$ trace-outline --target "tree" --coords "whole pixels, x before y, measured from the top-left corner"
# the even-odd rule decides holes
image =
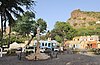
[[[39,40],[40,36],[40,33],[44,33],[47,27],[47,25],[45,21],[43,19],[39,18],[36,22],[35,26],[36,25],[37,38],[37,44],[36,49],[35,60],[37,59],[38,55],[40,55],[40,51],[39,49],[40,43],[39,42],[40,38]]]
[[[14,27],[13,26],[13,31],[15,31],[24,36],[27,34],[27,35],[32,31],[33,25],[33,24],[37,23],[33,20],[34,16],[34,13],[28,11],[23,14],[25,15],[23,15],[17,19]]]
[[[63,39],[58,35],[56,35],[55,37],[55,41],[56,40],[61,43],[61,42]]]
[[[33,20],[32,16],[33,17],[32,15],[35,15],[31,13],[33,12],[25,12],[25,14],[16,20],[16,23],[14,27],[13,26],[13,31],[15,31],[19,33],[20,33],[20,34],[25,36],[25,35],[30,33],[32,31],[34,34],[35,36],[37,32],[36,31],[37,27],[39,26],[41,31],[39,32],[44,33],[47,27],[47,23],[42,19],[40,17],[37,21]]]
[[[47,23],[45,22],[46,21],[41,18],[40,18],[36,20],[32,27],[32,29],[34,32],[34,37],[37,33],[37,29],[39,26],[40,30],[40,33],[45,33],[47,28]]]
[[[53,33],[54,38],[57,39],[58,35],[61,39],[59,42],[65,41],[63,40],[65,39],[69,39],[69,40],[73,38],[75,33],[76,33],[76,30],[71,27],[69,23],[65,22],[63,22],[57,21],[53,30],[52,31],[51,37]],[[54,35],[55,35],[56,36],[54,36]]]
[[[37,24],[35,25],[40,27],[40,32],[43,33],[44,33],[47,27],[47,24],[43,19],[39,18],[36,23]]]
[[[1,28],[2,30],[1,31],[2,31],[2,35],[1,36],[2,36],[1,41],[3,39],[3,26],[5,30],[6,27],[5,27],[6,26],[5,24],[6,24],[7,20],[9,24],[8,25],[9,25],[10,31],[9,31],[9,42],[8,42],[8,47],[10,42],[10,33],[11,33],[11,27],[15,22],[14,22],[14,18],[13,18],[12,13],[16,17],[20,16],[20,13],[23,13],[24,12],[22,8],[22,6],[25,6],[26,7],[26,9],[29,9],[31,5],[32,6],[34,2],[33,0],[0,0],[0,2],[1,4],[0,4]],[[3,25],[3,22],[4,22],[4,25]],[[4,22],[5,21],[5,22]]]
[[[34,32],[35,33],[37,34],[33,34],[36,35],[37,39],[36,51],[35,49],[36,52],[34,56],[35,57],[31,57],[36,60],[40,58],[41,54],[40,53],[40,48],[39,50],[40,44],[39,42],[40,38],[40,32],[43,33],[44,33],[45,29],[46,31],[47,26],[46,22],[42,19],[41,18],[37,20],[36,23],[33,24],[33,28]],[[27,45],[26,46],[30,44],[30,43],[34,37],[33,35],[32,36]],[[30,56],[29,57],[30,59]]]

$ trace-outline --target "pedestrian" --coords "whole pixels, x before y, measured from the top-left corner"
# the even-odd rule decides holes
[[[22,47],[18,48],[20,49],[17,49],[18,52],[17,53],[18,59],[21,60],[22,52]]]
[[[65,52],[64,51],[62,45],[60,48],[61,53]]]
[[[58,51],[55,51],[56,56],[55,56],[57,59],[58,55]]]

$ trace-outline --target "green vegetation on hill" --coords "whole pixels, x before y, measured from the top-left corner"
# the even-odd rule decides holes
[[[80,11],[82,12],[88,16],[92,17],[99,18],[100,21],[100,12],[92,12],[94,11],[89,12],[85,11]]]
[[[100,37],[100,23],[97,24],[96,22],[100,21],[100,12],[92,12],[94,11],[89,12],[85,11],[81,11],[79,8],[78,10],[74,10],[71,14],[71,17],[66,21],[69,22],[71,26],[75,29],[76,29],[77,33],[76,32],[76,36],[80,36],[83,35],[81,36],[86,35],[99,35]]]

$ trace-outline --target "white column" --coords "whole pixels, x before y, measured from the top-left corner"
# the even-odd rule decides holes
[[[0,53],[0,57],[2,57],[2,48],[0,46],[0,51],[1,49]]]

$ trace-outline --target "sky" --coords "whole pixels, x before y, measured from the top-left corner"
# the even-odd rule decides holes
[[[44,19],[47,23],[48,27],[47,25],[47,30],[52,30],[53,29],[56,22],[59,21],[65,22],[69,19],[67,18],[70,18],[71,12],[74,10],[79,9],[83,11],[93,11],[100,12],[100,0],[35,0],[36,2],[36,6],[33,6],[35,11],[36,11],[35,15],[36,13],[36,20],[40,18]]]
[[[56,22],[59,21],[65,22],[69,19],[67,18],[70,18],[71,12],[74,10],[79,9],[83,11],[94,11],[99,12],[100,11],[100,7],[99,3],[100,5],[100,0],[36,0],[37,2],[36,1],[36,6],[34,6],[34,10],[36,11],[36,19],[41,18],[45,20],[46,21],[48,26],[47,27],[48,30],[52,30],[53,29]]]

